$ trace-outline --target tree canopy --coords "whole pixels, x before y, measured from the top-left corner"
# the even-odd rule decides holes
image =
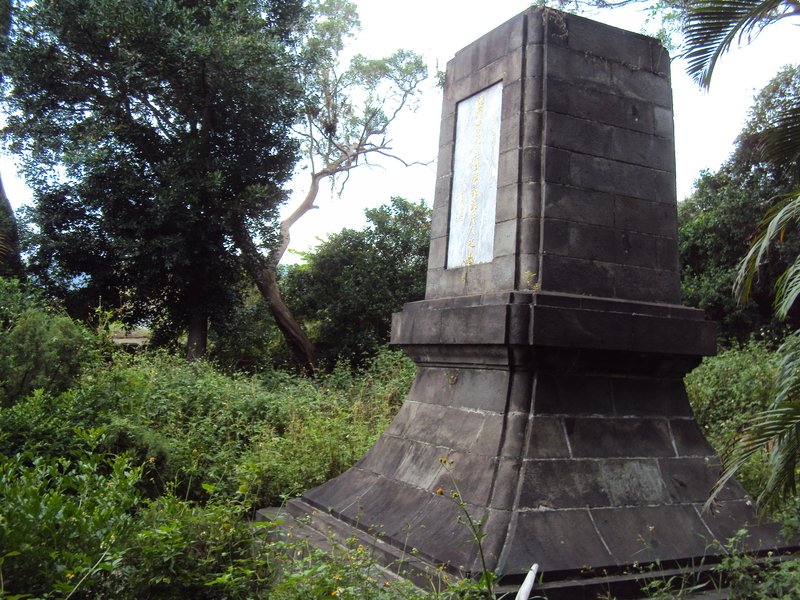
[[[346,229],[326,239],[316,248],[302,254],[304,264],[289,266],[281,282],[284,294],[295,310],[296,317],[306,324],[319,351],[321,363],[331,366],[338,358],[345,358],[355,364],[362,364],[389,341],[392,313],[400,310],[404,303],[424,298],[429,240],[430,208],[423,203],[416,204],[394,196],[389,204],[365,211],[369,224],[361,231]]]
[[[773,314],[772,305],[775,296],[772,290],[772,283],[800,251],[800,240],[788,237],[765,258],[759,280],[754,283],[749,302],[739,306],[732,293],[740,262],[747,252],[764,214],[780,196],[792,190],[795,183],[794,165],[787,162],[778,164],[765,160],[760,150],[761,142],[784,98],[800,92],[800,72],[796,66],[785,66],[756,97],[748,119],[736,142],[734,153],[716,173],[702,173],[697,182],[695,192],[678,206],[680,251],[684,302],[705,310],[709,317],[720,324],[720,337],[725,341],[745,341],[754,334],[767,331],[777,333],[785,327]]]
[[[6,52],[2,59],[4,103],[9,114],[5,135],[11,151],[20,156],[35,199],[28,218],[32,226],[32,273],[57,294],[90,307],[101,301],[112,306],[128,305],[131,319],[149,318],[163,331],[190,330],[190,352],[203,353],[208,319],[220,318],[234,301],[230,292],[243,275],[233,240],[234,228],[266,244],[275,239],[276,210],[285,197],[281,187],[291,174],[297,155],[297,143],[291,133],[303,93],[296,74],[298,34],[305,28],[309,14],[300,0],[155,0],[146,3],[117,0],[54,0],[24,2],[15,10]]]
[[[348,62],[343,57],[344,43],[360,25],[355,5],[348,0],[320,0],[315,6],[315,16],[304,39],[304,50],[298,73],[304,90],[302,118],[294,130],[301,144],[302,166],[309,171],[308,187],[304,199],[281,221],[278,243],[262,249],[250,244],[244,234],[239,244],[247,266],[298,363],[307,370],[313,370],[316,359],[316,348],[282,296],[277,277],[277,267],[290,243],[291,228],[314,207],[322,182],[327,179],[333,189],[338,184],[340,196],[352,170],[381,157],[407,162],[392,152],[390,127],[401,112],[414,107],[420,85],[428,75],[424,60],[416,53],[400,50],[384,58],[367,58],[358,54]]]

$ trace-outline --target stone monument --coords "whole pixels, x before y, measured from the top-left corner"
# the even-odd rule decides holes
[[[530,8],[459,52],[447,66],[426,297],[393,316],[392,340],[417,363],[416,380],[400,412],[372,449],[350,470],[287,505],[293,516],[312,515],[311,526],[361,538],[387,563],[414,552],[415,561],[470,573],[480,572],[477,547],[458,518],[459,509],[447,492],[457,483],[469,514],[484,522],[487,565],[509,583],[518,582],[535,562],[544,574],[541,588],[550,597],[581,598],[600,589],[629,594],[639,565],[649,563],[686,569],[713,562],[722,551],[717,544],[748,525],[750,548],[759,552],[779,545],[774,527],[757,523],[753,508],[738,483],[728,486],[711,512],[702,507],[719,472],[719,460],[692,418],[682,377],[715,349],[715,327],[701,311],[681,306],[676,231],[675,166],[669,56],[657,40],[549,9]],[[449,474],[440,463],[452,460]]]

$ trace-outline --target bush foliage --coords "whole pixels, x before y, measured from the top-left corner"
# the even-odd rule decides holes
[[[81,370],[97,358],[96,340],[86,327],[46,305],[35,291],[12,279],[0,278],[0,406],[10,406],[36,389],[44,389],[54,393],[67,389]]]
[[[717,356],[705,358],[700,366],[690,373],[685,379],[685,383],[694,414],[699,425],[718,453],[724,455],[742,434],[745,428],[755,415],[768,407],[772,399],[772,389],[779,362],[777,355],[772,351],[768,342],[763,340],[752,340],[741,346],[735,346],[721,351]],[[767,471],[767,456],[761,456],[753,460],[740,472],[738,479],[751,494],[756,496],[764,484]]]
[[[476,582],[451,580],[444,573],[424,592],[403,582],[385,581],[368,551],[355,542],[326,556],[292,537],[267,543],[265,535],[273,525],[252,525],[253,509],[278,503],[345,470],[369,448],[400,405],[414,375],[413,364],[400,353],[381,350],[363,370],[354,372],[346,362],[313,380],[270,369],[254,375],[222,375],[210,362],[190,362],[163,352],[132,354],[109,351],[90,331],[47,306],[34,292],[16,283],[0,280],[0,307],[4,335],[35,313],[53,349],[73,344],[76,368],[49,380],[47,374],[0,408],[0,597],[71,598],[326,598],[480,598]],[[753,341],[708,359],[687,378],[687,391],[700,424],[719,451],[735,439],[751,415],[768,404],[776,360],[765,341]],[[795,583],[796,567],[790,562],[767,574],[742,554],[733,554],[730,562],[747,566],[735,583],[742,589],[756,590],[761,598]],[[765,462],[759,457],[746,469],[743,483],[753,492],[762,484]],[[797,522],[796,504],[786,504],[785,521]]]

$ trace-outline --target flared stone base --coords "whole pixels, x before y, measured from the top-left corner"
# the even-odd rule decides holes
[[[721,464],[692,417],[682,378],[713,346],[713,324],[703,321],[701,312],[681,307],[611,302],[564,295],[515,293],[408,305],[394,320],[394,336],[419,367],[414,384],[398,415],[371,450],[350,470],[288,504],[292,515],[311,515],[327,528],[358,531],[390,563],[404,556],[463,573],[480,573],[481,565],[473,535],[464,524],[452,491],[457,490],[471,518],[484,524],[482,545],[489,567],[509,583],[521,581],[533,562],[539,564],[545,586],[561,586],[565,597],[581,597],[565,583],[614,578],[619,589],[641,577],[641,565],[698,569],[717,560],[724,551],[721,545],[743,527],[748,528],[747,549],[759,553],[782,547],[776,525],[759,524],[750,501],[738,483],[728,485],[711,511],[702,510]]]

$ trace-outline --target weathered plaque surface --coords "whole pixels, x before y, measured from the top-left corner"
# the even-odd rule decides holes
[[[498,83],[460,102],[457,109],[456,136],[453,164],[453,184],[451,196],[450,229],[447,264],[449,268],[491,262],[493,250],[499,147],[499,136],[501,120],[502,83]]]

